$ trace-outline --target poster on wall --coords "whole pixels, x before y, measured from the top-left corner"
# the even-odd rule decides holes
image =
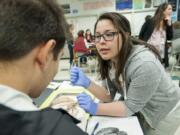
[[[145,0],[145,4],[144,8],[151,8],[152,6],[152,0]]]
[[[97,0],[95,1],[89,1],[82,3],[84,5],[82,5],[84,10],[96,10],[104,8],[109,8],[114,7],[114,1],[112,0],[106,0],[104,3],[104,0]]]
[[[153,6],[156,7],[157,7],[161,4],[165,2],[167,2],[167,0],[153,0]]]
[[[132,9],[132,0],[116,0],[116,10],[123,10]]]
[[[71,15],[88,15],[93,14],[91,15],[102,13],[102,12],[113,11],[115,10],[115,0],[84,0],[80,1],[76,0],[75,2],[70,3],[71,11]]]
[[[133,9],[143,9],[144,1],[145,0],[133,0]]]
[[[70,4],[65,4],[61,5],[61,6],[65,14],[70,14],[71,12],[70,8]]]
[[[168,4],[169,2],[172,6],[173,11],[177,11],[176,10],[177,1],[175,0],[168,0]]]
[[[172,22],[178,21],[177,20],[177,12],[176,11],[172,13],[172,17],[170,18],[172,18]]]

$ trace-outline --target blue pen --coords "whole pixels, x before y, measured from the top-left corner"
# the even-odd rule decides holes
[[[96,135],[94,134],[99,125],[99,122],[97,122],[91,134],[92,135]]]

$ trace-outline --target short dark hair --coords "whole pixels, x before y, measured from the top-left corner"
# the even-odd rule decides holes
[[[52,39],[56,40],[56,45],[53,51],[54,55],[54,59],[56,59],[60,51],[64,46],[66,38],[66,28],[67,24],[65,20],[64,15],[58,3],[53,0],[1,0],[0,3],[0,60],[6,61],[11,60],[15,60],[27,55],[30,51],[43,43],[45,43],[49,40]]]
[[[151,15],[148,15],[145,17],[145,21],[147,21],[151,19],[153,17]]]

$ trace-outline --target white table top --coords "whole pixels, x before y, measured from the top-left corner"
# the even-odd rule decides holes
[[[87,128],[87,132],[91,135],[92,132],[97,122],[99,122],[99,125],[95,132],[96,134],[100,129],[104,128],[109,127],[115,127],[119,129],[120,131],[124,131],[129,135],[143,135],[143,133],[138,120],[136,116],[126,117],[128,118],[114,117],[110,117],[98,116],[94,116],[89,120]]]
[[[120,131],[124,131],[129,135],[144,135],[141,128],[138,120],[136,116],[133,116],[124,118],[120,117],[96,116],[91,116],[88,121],[86,120],[79,124],[78,125],[78,126],[91,135],[92,132],[97,122],[99,122],[99,125],[95,132],[96,134],[100,129],[104,128],[109,127],[115,127],[119,129]],[[61,88],[67,88],[72,87],[68,81],[65,81],[59,85],[57,85]],[[53,86],[56,86],[54,83]]]

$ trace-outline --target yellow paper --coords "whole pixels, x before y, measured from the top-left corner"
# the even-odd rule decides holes
[[[44,101],[40,107],[40,109],[42,109],[50,106],[53,101],[57,96],[61,94],[64,95],[70,95],[75,94],[73,95],[77,94],[78,95],[80,93],[84,92],[88,94],[89,95],[94,99],[94,96],[86,89],[82,87],[76,86],[67,86],[69,87],[65,86],[67,87],[60,87],[56,90],[52,92],[48,98]]]

